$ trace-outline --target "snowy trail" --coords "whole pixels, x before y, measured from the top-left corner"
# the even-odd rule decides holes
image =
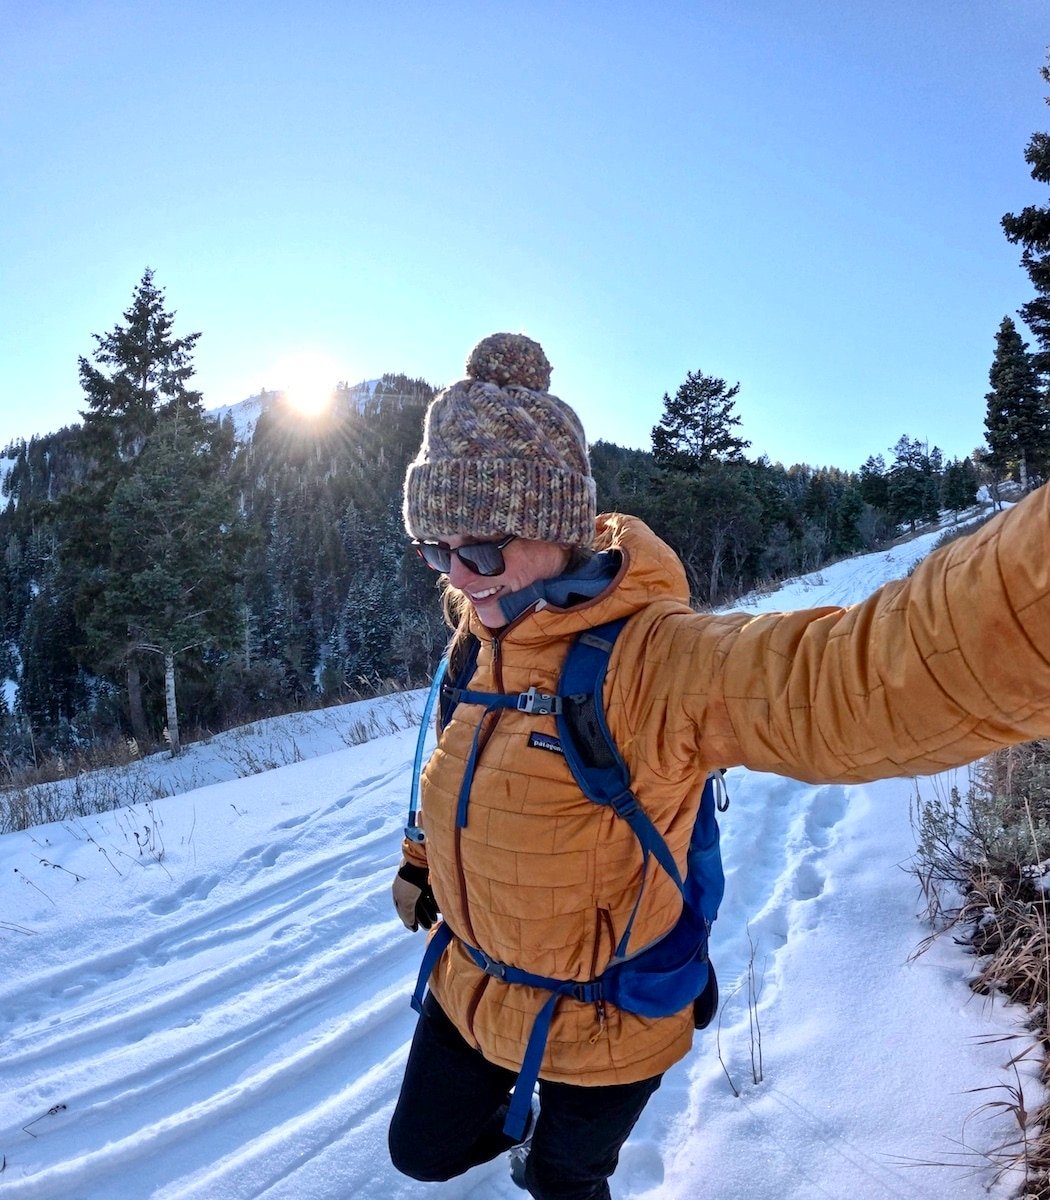
[[[411,740],[402,735],[402,765],[305,813],[280,820],[222,869],[190,870],[151,899],[147,892],[130,911],[118,903],[104,923],[112,937],[2,988],[4,1103],[18,1093],[18,1111],[0,1125],[0,1143],[11,1160],[0,1185],[4,1197],[249,1197],[424,1196],[430,1190],[396,1177],[386,1161],[384,1137],[414,1019],[406,1002],[421,946],[389,912],[389,881],[396,859]],[[751,1085],[746,982],[751,936],[762,964],[762,1005],[777,1005],[782,959],[819,921],[835,848],[850,810],[849,789],[812,787],[734,771],[730,777],[732,804],[722,826],[730,881],[715,943],[725,1005],[719,1041],[742,1098],[733,1097],[707,1033],[694,1055],[671,1073],[625,1152],[618,1179],[623,1195],[688,1195],[691,1186],[665,1174],[667,1131],[691,1113],[752,1126],[756,1144],[781,1145],[780,1184],[754,1196],[790,1194],[802,1196],[815,1135],[828,1141],[874,1197],[925,1194],[901,1188],[897,1172],[825,1128],[824,1120],[781,1089]],[[446,1186],[449,1197],[513,1196],[501,1162]],[[279,780],[275,773],[223,787],[246,814]],[[58,1102],[67,1108],[35,1125],[33,1140],[20,1127]],[[350,774],[366,749],[339,754]],[[701,1127],[685,1143],[691,1146],[711,1141]],[[172,800],[164,819],[173,825],[180,801]]]
[[[412,730],[124,811],[0,837],[0,1179],[0,1200],[422,1200],[520,1197],[500,1160],[439,1188],[401,1179],[387,1161],[385,1135],[415,1019],[408,1004],[424,940],[405,932],[389,904],[416,735]],[[722,1200],[820,1200],[849,1192],[857,1200],[945,1200],[984,1195],[988,1179],[913,1164],[951,1155],[965,1135],[986,1146],[1005,1136],[1006,1122],[966,1126],[976,1103],[966,1090],[1002,1082],[1007,1049],[977,1039],[1018,1033],[1021,1015],[977,1001],[964,985],[969,962],[948,942],[909,962],[925,928],[916,920],[916,885],[901,872],[915,845],[908,818],[914,784],[900,780],[864,787],[820,787],[734,770],[727,777],[732,806],[721,822],[728,888],[712,944],[724,1001],[719,1026],[699,1036],[693,1054],[671,1070],[626,1147],[613,1187],[620,1200],[683,1200],[716,1192]],[[848,590],[849,564],[838,564],[772,607],[804,604],[819,587]],[[853,559],[853,586],[864,591],[888,565]],[[752,1078],[758,1013],[764,1078]],[[164,845],[160,861],[138,848]],[[751,962],[757,994],[749,1005]]]
[[[65,1103],[66,1108],[33,1128],[50,1161],[35,1179],[0,1178],[4,1195],[112,1197],[131,1169],[143,1195],[162,1195],[165,1182],[180,1178],[199,1195],[225,1195],[224,1176],[242,1177],[253,1160],[272,1157],[278,1128],[297,1141],[341,1092],[340,1119],[355,1125],[375,1106],[392,1102],[398,1073],[387,1060],[402,1058],[412,1022],[404,988],[420,950],[403,932],[390,907],[389,890],[408,779],[411,735],[403,735],[396,768],[368,778],[314,811],[281,820],[221,870],[185,871],[180,879],[173,855],[164,860],[175,881],[128,909],[116,906],[94,951],[72,953],[44,969],[28,971],[2,991],[3,1079],[24,1087],[29,1109]],[[224,786],[236,809],[248,812],[261,794],[280,788],[279,772]],[[0,1129],[0,1145],[9,1145],[21,1129],[16,1124]],[[232,1164],[224,1168],[218,1148],[238,1145]],[[371,1072],[384,1082],[379,1092],[367,1082]],[[92,821],[99,828],[114,823],[113,814]],[[98,828],[92,834],[103,849],[108,844]]]

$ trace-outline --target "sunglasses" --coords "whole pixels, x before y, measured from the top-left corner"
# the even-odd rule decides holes
[[[499,541],[470,543],[453,548],[443,542],[415,540],[411,543],[420,557],[433,570],[446,573],[450,570],[453,553],[471,571],[480,576],[492,577],[502,574],[507,568],[502,550],[518,536],[511,534]]]

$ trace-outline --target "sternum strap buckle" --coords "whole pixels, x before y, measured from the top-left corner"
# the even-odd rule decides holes
[[[517,709],[532,715],[556,715],[562,712],[562,700],[560,696],[540,692],[534,687],[530,687],[527,692],[520,693],[517,697]]]

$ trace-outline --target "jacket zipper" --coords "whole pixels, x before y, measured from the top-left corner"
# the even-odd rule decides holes
[[[610,943],[615,946],[613,934],[611,915],[607,909],[599,908],[596,911],[596,932],[590,972],[590,979],[596,978],[598,957],[604,933],[608,932]],[[606,1007],[603,1000],[599,999],[595,1001],[595,1012],[597,1023],[597,1029],[589,1040],[591,1044],[597,1043],[606,1033]]]
[[[457,826],[454,837],[457,876],[459,884],[461,907],[466,927],[465,936],[472,945],[478,945],[471,921],[465,875],[462,864],[462,830]],[[489,976],[483,975],[468,1007],[466,1018],[468,1028],[475,1041],[474,1020],[476,1012],[489,981]],[[482,715],[482,720],[489,723],[481,731],[475,769],[480,760],[485,747],[493,732],[499,716],[498,711]],[[502,691],[502,668],[500,658],[500,639],[495,634],[492,639],[493,659],[494,690]]]

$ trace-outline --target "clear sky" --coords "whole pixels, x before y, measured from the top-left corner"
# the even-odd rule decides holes
[[[0,0],[0,445],[79,420],[77,358],[118,322],[146,265],[154,268],[181,334],[199,330],[196,382],[210,408],[319,373],[333,384],[399,371],[440,384],[459,378],[469,347],[490,331],[522,331],[542,342],[554,366],[552,389],[579,410],[589,436],[646,448],[665,394],[694,369],[742,384],[737,409],[754,454],[854,469],[906,433],[961,456],[983,439],[984,396],[998,323],[1032,295],[1029,282],[999,225],[1002,214],[1049,198],[1030,178],[1022,154],[1032,132],[1050,126],[1042,78],[1050,30],[1046,0],[730,0],[711,2],[266,0]]]

